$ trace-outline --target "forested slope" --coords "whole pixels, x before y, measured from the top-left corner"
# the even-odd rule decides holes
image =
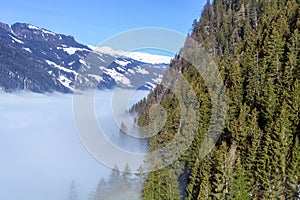
[[[182,74],[189,82],[197,96],[199,104],[199,121],[198,130],[192,144],[186,152],[176,162],[169,166],[149,173],[143,188],[143,199],[147,200],[184,199],[190,200],[203,199],[300,199],[300,133],[299,114],[300,98],[299,94],[300,62],[299,56],[300,0],[216,0],[207,3],[203,10],[200,20],[193,23],[193,30],[187,39],[195,40],[204,47],[217,65],[223,79],[226,91],[228,110],[225,123],[218,141],[212,151],[204,157],[199,156],[199,150],[209,127],[211,107],[210,95],[203,78],[191,64],[179,55],[173,59],[171,66],[178,74]],[[158,102],[165,108],[168,117],[163,129],[149,140],[150,152],[169,143],[174,137],[180,127],[180,107],[175,95],[169,90],[158,85],[148,98],[135,106],[140,115],[139,124],[144,125],[150,122],[149,111],[151,105]],[[190,47],[186,44],[181,51],[182,53]],[[164,81],[171,79],[166,75]]]

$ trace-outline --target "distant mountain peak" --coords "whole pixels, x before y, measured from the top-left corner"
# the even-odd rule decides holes
[[[112,56],[127,57],[141,62],[155,64],[169,64],[172,58],[172,57],[160,55],[156,55],[148,53],[142,52],[128,52],[120,50],[115,50],[110,47],[105,46],[101,46],[99,47],[94,47],[94,51],[101,53],[112,55]]]

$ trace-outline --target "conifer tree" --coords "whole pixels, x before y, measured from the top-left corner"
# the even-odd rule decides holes
[[[180,192],[178,188],[179,188],[179,184],[178,179],[175,173],[175,170],[173,169],[167,169],[166,175],[165,177],[166,195],[161,199],[172,200],[179,200],[181,199]]]
[[[223,142],[221,146],[220,146],[218,150],[215,150],[214,155],[214,167],[212,171],[213,175],[211,176],[213,176],[211,181],[213,193],[211,194],[212,196],[212,198],[219,199],[226,199],[228,194],[227,187],[228,185],[227,180],[226,168],[227,154],[227,147],[226,143]]]
[[[300,141],[299,136],[296,136],[295,139],[291,153],[289,164],[287,171],[288,171],[287,179],[287,197],[290,199],[299,199],[300,197],[300,172],[299,168],[300,164]]]
[[[244,200],[251,199],[250,197],[250,193],[249,186],[247,183],[246,174],[244,169],[243,169],[241,164],[239,160],[238,160],[236,164],[235,171],[233,176],[231,176],[230,190],[230,194],[229,199],[232,200]]]
[[[192,200],[197,198],[199,191],[198,185],[200,184],[200,175],[199,171],[200,167],[200,160],[198,159],[196,159],[195,163],[192,169],[191,174],[189,178],[189,183],[187,187],[187,196],[186,200]]]
[[[286,195],[286,185],[287,179],[286,181],[287,167],[287,160],[290,146],[292,145],[292,140],[293,140],[291,128],[290,127],[291,125],[287,111],[287,107],[286,103],[282,106],[281,115],[277,118],[274,126],[274,130],[271,136],[271,141],[268,154],[271,158],[273,162],[270,162],[268,168],[272,171],[269,178],[271,183],[269,186],[268,196],[271,199],[277,198],[284,199]]]
[[[199,185],[197,200],[205,200],[210,198],[211,189],[210,178],[210,169],[211,165],[210,160],[210,156],[206,156],[204,161],[204,159],[203,159],[201,164],[202,164],[199,175],[200,175],[201,181]]]

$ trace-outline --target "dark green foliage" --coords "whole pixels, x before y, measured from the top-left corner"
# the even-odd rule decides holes
[[[228,109],[225,126],[215,148],[205,157],[199,157],[199,152],[210,124],[211,108],[210,94],[204,80],[194,67],[179,55],[173,60],[170,67],[178,73],[166,74],[163,80],[171,85],[178,81],[178,76],[182,75],[188,80],[196,95],[199,103],[199,122],[197,132],[188,150],[180,156],[177,162],[163,169],[149,173],[144,188],[144,199],[164,199],[173,194],[164,186],[169,185],[173,187],[174,179],[167,178],[171,168],[175,172],[181,192],[176,198],[191,200],[198,199],[299,199],[300,185],[300,141],[300,125],[299,121],[300,91],[299,85],[300,69],[300,44],[299,39],[300,17],[300,0],[248,0],[234,1],[214,0],[211,5],[208,1],[203,10],[200,20],[194,20],[192,33],[188,36],[187,40],[193,39],[200,43],[211,56],[218,67],[223,78],[226,89]],[[149,123],[149,109],[153,103],[160,103],[166,109],[167,119],[165,125],[156,136],[150,139],[150,151],[167,145],[174,137],[182,125],[180,117],[181,108],[175,95],[168,89],[158,86],[155,91],[149,95],[148,99],[143,101],[138,123]],[[188,41],[180,52],[188,52],[193,50]],[[201,59],[192,54],[191,59]],[[182,143],[191,138],[183,138]]]
[[[299,199],[300,195],[300,172],[299,168],[300,164],[300,140],[298,136],[295,139],[293,146],[293,150],[290,158],[290,162],[287,171],[288,171],[287,182],[287,196],[291,199]]]
[[[199,193],[199,190],[200,178],[201,180],[199,171],[200,169],[200,160],[198,159],[196,159],[196,161],[192,169],[189,179],[189,186],[188,184],[186,191],[187,189],[187,196],[186,200],[192,200],[197,198]]]
[[[250,191],[249,187],[250,187],[249,183],[247,182],[246,173],[241,164],[238,159],[238,161],[236,164],[235,172],[233,176],[229,177],[231,178],[230,185],[230,194],[229,199],[232,200],[244,200],[251,199],[250,195]]]

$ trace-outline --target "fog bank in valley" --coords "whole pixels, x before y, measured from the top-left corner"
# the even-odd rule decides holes
[[[95,189],[101,177],[107,178],[112,170],[103,166],[90,155],[81,143],[76,130],[73,118],[72,101],[72,95],[58,94],[40,94],[19,92],[11,94],[5,93],[0,93],[0,193],[0,199],[11,200],[21,199],[26,200],[64,200],[68,199],[70,184],[74,179],[78,196],[78,200],[83,200],[87,199],[90,192]],[[111,105],[112,91],[100,91],[96,93],[95,112],[98,120],[101,125],[110,138],[112,138],[117,145],[123,145],[127,148],[137,144],[129,144],[128,141],[118,142],[119,128],[114,121]],[[136,102],[147,95],[146,91],[135,92],[129,104]]]

